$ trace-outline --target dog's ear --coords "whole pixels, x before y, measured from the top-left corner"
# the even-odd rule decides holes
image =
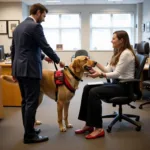
[[[84,60],[88,60],[90,58],[88,56],[84,58]]]
[[[74,68],[75,72],[80,72],[81,70],[80,64],[80,60],[79,59],[75,59],[77,60],[74,60],[72,67]]]

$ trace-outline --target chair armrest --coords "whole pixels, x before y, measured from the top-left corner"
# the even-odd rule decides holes
[[[118,82],[121,83],[134,83],[137,82],[135,83],[142,81],[139,79],[122,79]]]
[[[148,81],[143,81],[143,86],[150,86],[150,80],[146,80]]]

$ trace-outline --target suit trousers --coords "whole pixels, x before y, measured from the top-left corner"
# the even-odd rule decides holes
[[[125,91],[123,86],[121,84],[105,83],[106,84],[98,85],[86,85],[83,90],[81,102],[78,118],[80,120],[85,121],[87,126],[95,127],[98,128],[102,128],[102,100],[104,99],[109,101],[109,99],[114,97],[117,96],[124,96],[126,95],[126,91]]]
[[[23,124],[25,132],[24,134],[24,138],[31,138],[35,136],[35,132],[34,128],[35,118],[36,110],[38,106],[39,97],[40,91],[40,79],[36,78],[21,77],[17,77],[17,78],[19,85],[21,93],[22,99],[22,116]]]

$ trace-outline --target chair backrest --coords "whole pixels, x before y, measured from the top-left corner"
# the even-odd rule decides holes
[[[136,56],[139,62],[139,66],[135,69],[135,79],[140,79],[141,76],[146,62],[147,58],[147,56],[146,55],[136,54]],[[106,81],[110,83],[111,82],[110,79],[106,79],[108,80]]]
[[[149,47],[149,43],[145,41],[141,41],[143,42],[137,43],[136,49],[138,54],[147,55],[149,55],[150,48]]]
[[[138,66],[135,70],[135,79],[140,79],[142,75],[144,68],[147,58],[147,56],[139,54],[136,54],[136,56],[139,62],[139,68]],[[135,83],[134,82],[132,89],[128,92],[130,92],[129,96],[130,95],[130,101],[134,101],[141,98],[142,95],[140,87],[140,82],[138,83],[139,82]],[[133,93],[134,93],[134,96],[131,96]],[[131,97],[132,97],[134,98],[132,99]]]
[[[5,59],[4,50],[4,46],[2,45],[0,45],[0,61],[3,61]]]
[[[136,56],[139,62],[139,67],[135,69],[135,77],[136,79],[140,79],[141,76],[144,68],[145,62],[146,64],[147,56],[139,54],[136,54]]]
[[[81,50],[77,50],[75,54],[75,58],[78,56],[89,56],[87,51],[82,49]]]

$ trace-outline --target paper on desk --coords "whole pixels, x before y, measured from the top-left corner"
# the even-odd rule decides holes
[[[100,85],[105,83],[102,81],[98,81],[100,82],[89,82],[88,85]]]
[[[11,61],[5,61],[5,64],[11,64]]]

